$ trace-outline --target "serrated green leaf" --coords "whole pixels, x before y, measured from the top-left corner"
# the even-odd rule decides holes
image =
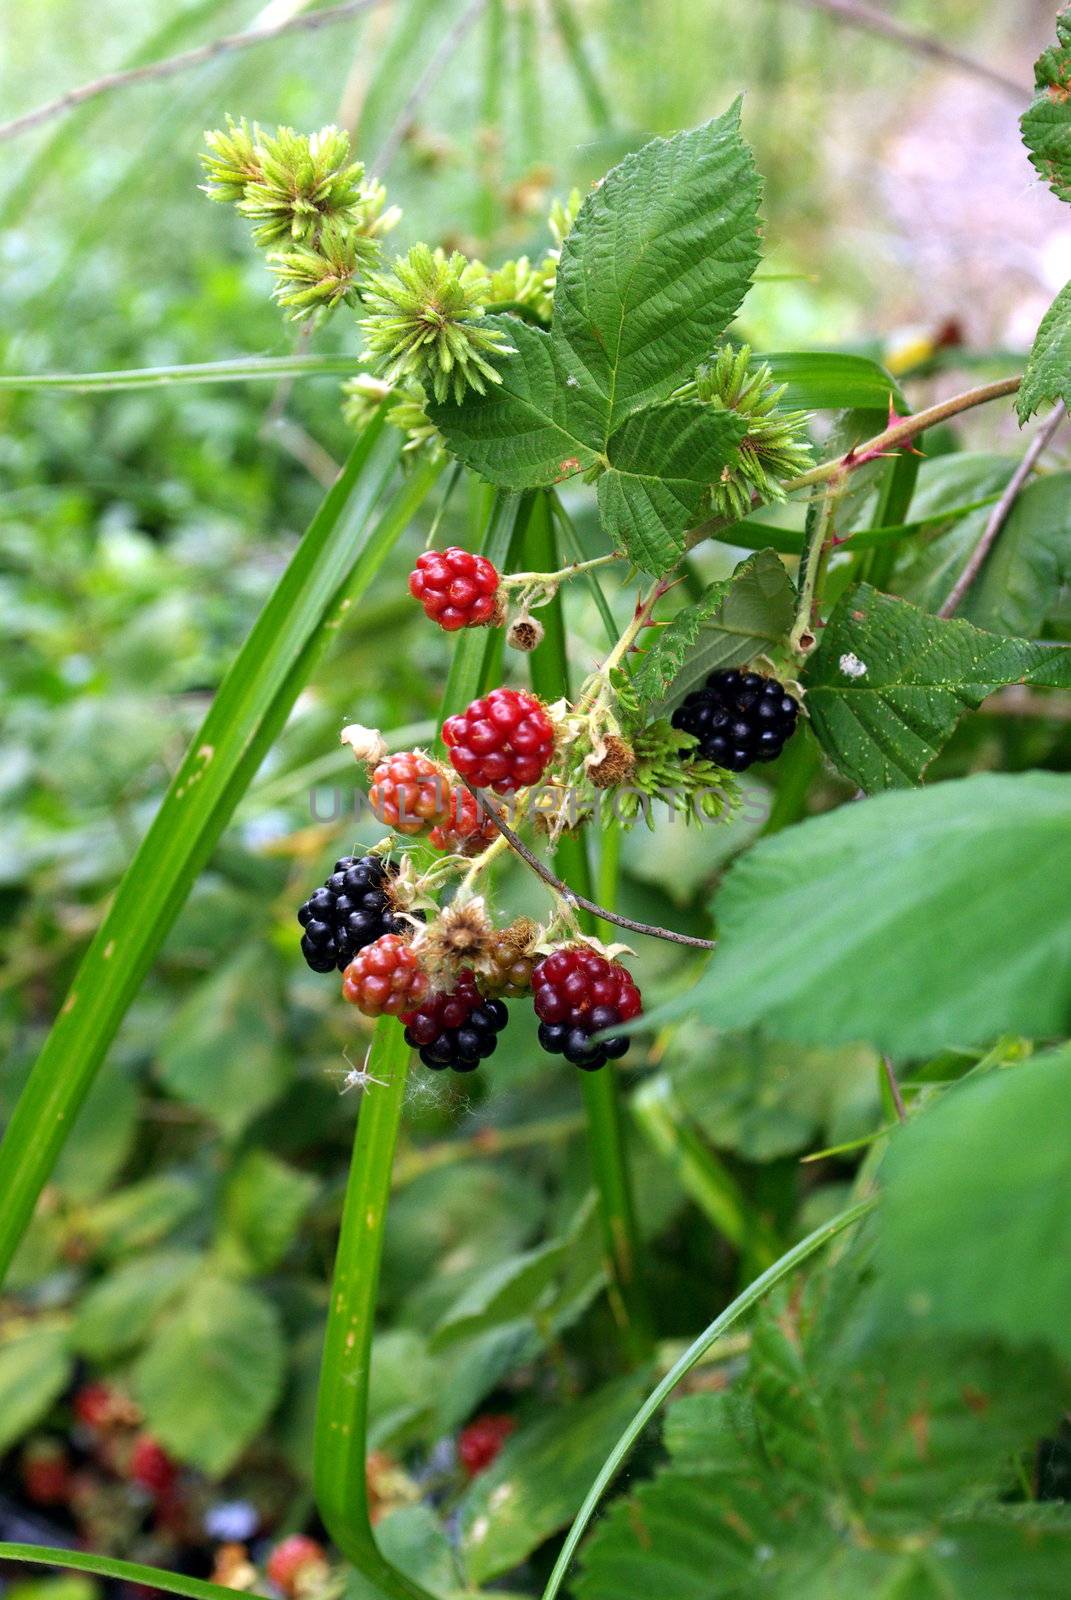
[[[606,460],[614,434],[634,411],[668,398],[711,350],[743,300],[759,257],[757,217],[760,185],[750,152],[740,135],[738,104],[722,117],[668,140],[656,139],[615,167],[585,202],[565,242],[557,274],[554,314],[549,335],[514,318],[495,319],[519,353],[496,364],[503,380],[481,395],[471,391],[460,406],[432,405],[428,413],[460,460],[506,489],[547,486]],[[663,562],[675,536],[658,533],[652,524],[637,547]],[[651,492],[634,487],[628,497],[611,495],[615,509],[625,512],[627,497],[652,523]],[[666,518],[675,527],[682,514],[672,487],[659,494],[656,524]],[[653,475],[657,463],[643,459],[644,475]],[[618,440],[618,453],[630,450],[628,437]]]
[[[645,1391],[645,1376],[635,1374],[608,1385],[584,1399],[571,1404],[566,1414],[546,1414],[511,1438],[490,1468],[475,1479],[460,1503],[461,1552],[469,1583],[478,1586],[513,1567],[574,1516],[595,1472]]]
[[[1071,411],[1071,282],[1058,294],[1039,325],[1017,397],[1017,413],[1021,426],[1044,405],[1054,405],[1058,400]],[[1068,118],[1068,150],[1071,157],[1071,109],[1065,107],[1065,114]],[[1062,197],[1071,197],[1071,191]]]
[[[741,562],[728,579],[710,585],[700,600],[678,612],[650,645],[634,675],[634,689],[640,699],[650,705],[654,717],[676,703],[712,671],[745,663],[758,653],[782,643],[791,627],[794,611],[794,589],[786,569],[774,551],[760,551]]]
[[[450,403],[428,405],[427,414],[443,434],[451,453],[490,482],[504,488],[517,489],[555,484],[597,463],[601,451],[600,430],[578,392],[568,386],[559,366],[554,344],[549,334],[512,317],[493,316],[486,318],[486,327],[501,327],[518,353],[497,363],[503,381],[482,395],[472,390],[461,405]]]
[[[0,1343],[0,1452],[4,1452],[44,1415],[66,1386],[73,1367],[66,1330],[55,1327],[34,1327],[29,1331]]]
[[[670,1465],[609,1512],[586,1550],[583,1576],[575,1588],[580,1600],[643,1600],[654,1594],[689,1600],[739,1600],[760,1594],[774,1600],[855,1600],[862,1594],[972,1600],[979,1591],[970,1567],[975,1527],[1004,1571],[1012,1551],[1018,1555],[1024,1592],[1033,1593],[1032,1533],[1042,1594],[1059,1558],[1067,1556],[1071,1526],[1065,1516],[1054,1528],[1047,1509],[1022,1504],[1015,1522],[998,1501],[1014,1484],[1013,1459],[1058,1415],[1065,1394],[1056,1366],[991,1344],[888,1338],[848,1362],[798,1297],[779,1313],[761,1315],[752,1337],[749,1370],[728,1392],[693,1396],[672,1406],[665,1426]],[[1003,1562],[999,1529],[1008,1537]]]
[[[759,260],[758,209],[761,187],[751,153],[741,137],[739,101],[727,113],[694,130],[650,142],[616,166],[585,201],[563,247],[556,280],[552,334],[564,371],[601,417],[603,444],[631,411],[667,397],[712,349],[740,306]]]
[[[1031,105],[1021,118],[1021,132],[1032,164],[1039,175],[1060,199],[1071,200],[1071,9],[1064,9],[1056,19],[1057,44],[1046,50],[1035,63],[1035,95]]]
[[[685,551],[684,532],[692,526],[708,489],[731,458],[746,429],[746,421],[729,411],[719,411],[697,401],[678,401],[652,406],[631,416],[612,434],[607,449],[609,467],[598,480],[598,502],[602,526],[613,543],[623,549],[636,566],[656,576],[673,569]]]
[[[497,1263],[470,1283],[439,1324],[431,1342],[434,1351],[531,1314],[567,1264],[570,1247],[566,1241],[557,1240]]]
[[[1071,651],[985,633],[961,619],[940,619],[863,584],[844,595],[831,615],[804,673],[808,710],[816,737],[842,773],[870,793],[916,783],[951,735],[965,709],[977,707],[995,689],[1013,683],[1071,687]]]
[[[879,1321],[927,1329],[992,1332],[1020,1342],[1044,1338],[1066,1358],[1071,1358],[1071,1050],[1066,1049],[967,1081],[949,1091],[936,1106],[913,1118],[891,1143],[881,1169],[884,1198],[878,1233]]]
[[[983,1045],[1006,1031],[1033,1037],[1061,1037],[1071,1028],[1071,778],[1052,773],[977,776],[850,805],[763,839],[729,870],[715,904],[720,949],[695,986],[645,1018],[646,1025],[698,1010],[715,1026],[730,1029],[762,1024],[773,1037],[829,1046],[863,1040],[902,1058],[933,1054],[948,1044]]]
[[[71,1336],[74,1349],[92,1360],[107,1361],[134,1348],[143,1341],[157,1317],[191,1280],[203,1259],[191,1251],[169,1251],[134,1259],[120,1266],[88,1291],[79,1306]]]
[[[282,1093],[292,1071],[281,1045],[279,1004],[270,987],[270,963],[266,972],[265,952],[254,944],[241,952],[206,983],[201,984],[177,1012],[159,1044],[158,1068],[163,1084],[180,1099],[205,1111],[226,1134],[234,1136]]]
[[[220,1245],[227,1258],[233,1257],[241,1269],[265,1272],[275,1267],[284,1256],[317,1189],[317,1179],[290,1166],[263,1150],[253,1149],[246,1153],[228,1179],[223,1199],[223,1229]]]
[[[280,1396],[285,1354],[278,1316],[270,1302],[251,1288],[222,1279],[203,1276],[162,1324],[134,1369],[134,1391],[152,1431],[178,1457],[215,1478],[225,1473],[257,1434]]]

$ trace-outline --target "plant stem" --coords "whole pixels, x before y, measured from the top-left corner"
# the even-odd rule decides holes
[[[503,812],[489,796],[475,788],[462,777],[464,784],[499,830],[499,837],[470,868],[463,881],[467,884],[483,869],[484,858],[497,854],[501,844],[507,843],[552,890],[570,905],[595,918],[638,933],[687,946],[709,950],[716,948],[715,942],[626,917],[578,892],[572,884],[553,873],[528,847],[506,820]]]
[[[556,1600],[582,1537],[598,1505],[636,1441],[674,1388],[723,1334],[782,1281],[841,1232],[863,1218],[878,1202],[873,1196],[850,1207],[808,1235],[749,1285],[693,1342],[640,1407],[601,1468],[572,1525],[540,1600]]]
[[[520,572],[504,574],[501,580],[502,585],[507,588],[534,585],[556,586],[574,576],[624,559],[621,552],[615,551],[599,557],[575,562],[554,572]]]
[[[298,376],[352,376],[356,365],[353,356],[305,354],[274,357],[240,357],[222,361],[84,373],[0,374],[0,390],[58,389],[81,393],[169,386],[177,384],[207,384],[242,381],[269,381]]]
[[[1067,416],[1067,408],[1060,402],[1035,436],[1004,491],[999,498],[986,522],[983,532],[949,594],[937,613],[939,617],[948,618],[954,614],[980,572],[992,547],[1003,529],[1019,496],[1040,457]]]
[[[347,1187],[331,1291],[318,1396],[314,1456],[316,1506],[338,1550],[389,1600],[431,1600],[426,1591],[392,1566],[379,1551],[371,1526],[366,1478],[366,1446],[369,1378],[376,1300],[395,1147],[404,1100],[409,1054],[400,1025],[392,1018],[379,1019],[367,1071],[381,1082],[364,1090]]]
[[[846,456],[819,465],[794,479],[786,481],[782,486],[787,495],[826,482],[844,471],[852,471],[907,443],[929,427],[990,401],[1012,395],[1020,388],[1021,377],[1015,376],[974,388],[905,418],[901,418],[873,438],[855,447]]]
[[[650,1350],[649,1310],[640,1268],[641,1248],[633,1201],[617,1084],[612,1072],[605,1070],[580,1074],[587,1123],[589,1148],[608,1268],[609,1300],[630,1361],[643,1360]],[[545,610],[545,638],[529,658],[533,689],[548,701],[570,696],[561,596],[557,594]],[[534,568],[557,566],[557,541],[550,515],[549,497],[542,493],[535,503],[525,542]],[[559,841],[554,861],[562,880],[591,896],[591,869],[583,838],[567,834]],[[596,923],[582,912],[591,933]]]
[[[809,524],[804,554],[801,563],[798,584],[798,597],[795,621],[788,640],[789,647],[798,655],[804,655],[812,649],[815,642],[813,617],[819,572],[831,532],[834,506],[842,482],[843,472],[839,477],[830,480],[817,511],[812,507],[808,519]]]

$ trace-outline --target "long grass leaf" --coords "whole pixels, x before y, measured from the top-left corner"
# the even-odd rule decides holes
[[[378,416],[358,441],[219,690],[82,963],[15,1110],[0,1149],[0,1277],[6,1270],[76,1115],[122,1019],[197,876],[285,720],[346,602],[369,583],[398,534],[397,519],[389,513],[376,524],[372,514],[396,469],[401,436]]]

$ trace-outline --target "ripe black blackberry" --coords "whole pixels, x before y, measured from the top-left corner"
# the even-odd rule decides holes
[[[337,861],[330,877],[300,908],[296,916],[305,931],[301,939],[301,950],[307,964],[316,972],[343,970],[358,952],[385,934],[404,934],[409,926],[394,913],[389,894],[390,880],[399,870],[373,854],[361,857],[347,856]]]
[[[448,1067],[460,1072],[470,1071],[495,1051],[500,1033],[508,1021],[508,1009],[501,1000],[485,998],[477,988],[473,971],[464,969],[452,990],[432,992],[417,1009],[402,1014],[406,1042],[417,1051],[423,1064],[435,1071]]]
[[[696,736],[699,744],[686,754],[710,761],[730,771],[741,772],[755,762],[774,760],[797,727],[799,705],[778,680],[752,672],[729,669],[710,673],[703,687],[688,694],[672,716],[672,727]]]

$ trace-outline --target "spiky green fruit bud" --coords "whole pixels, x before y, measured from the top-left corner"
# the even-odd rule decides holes
[[[405,257],[396,257],[389,271],[372,275],[365,288],[365,356],[375,372],[392,382],[407,378],[422,384],[440,404],[450,398],[459,404],[470,387],[484,394],[487,384],[502,381],[490,358],[516,353],[499,329],[480,327],[491,285],[484,269],[455,251],[448,257],[443,250],[417,243]]]
[[[696,373],[695,386],[699,400],[736,413],[747,421],[747,432],[738,445],[735,460],[724,468],[722,475],[711,491],[713,513],[739,520],[751,511],[755,502],[778,502],[785,498],[781,482],[797,475],[812,465],[808,433],[810,417],[806,411],[784,411],[779,404],[786,386],[774,383],[770,367],[764,363],[752,368],[750,347],[744,345],[737,349],[726,343]]]

